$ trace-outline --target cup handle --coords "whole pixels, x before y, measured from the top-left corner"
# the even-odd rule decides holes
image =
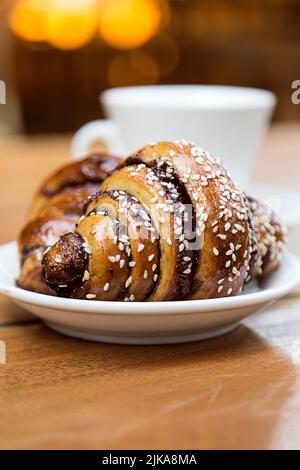
[[[121,154],[121,150],[118,127],[112,120],[95,120],[83,125],[74,135],[71,144],[71,151],[73,159],[82,159],[91,152],[91,146],[98,141],[104,141],[111,153]]]

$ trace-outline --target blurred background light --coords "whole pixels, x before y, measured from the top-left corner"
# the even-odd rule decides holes
[[[101,4],[99,22],[99,29],[101,37],[110,45],[118,49],[132,49],[140,46],[153,37],[159,28],[161,20],[161,12],[158,0],[103,0]]]
[[[169,34],[165,32],[160,32],[146,45],[144,46],[144,50],[151,54],[155,59],[158,65],[161,76],[169,75],[177,66],[179,62],[180,57],[180,53],[179,48],[174,38]]]
[[[48,42],[55,47],[62,49],[75,49],[83,46],[91,40],[95,34],[97,29],[97,17],[96,2],[93,0],[53,0],[52,8],[50,10],[46,24],[46,37]]]
[[[15,34],[21,38],[28,41],[39,42],[45,41],[46,39],[45,33],[46,29],[47,16],[51,8],[52,4],[51,0],[22,0],[17,2],[11,12],[10,19],[10,27]]]
[[[103,115],[99,108],[99,93],[109,87],[131,85],[193,83],[222,84],[268,88],[278,95],[275,119],[299,119],[299,108],[291,103],[291,82],[298,77],[300,58],[299,0],[244,0],[240,3],[236,0],[11,0],[0,0],[0,50],[1,78],[8,83],[9,100],[5,107],[0,107],[0,120],[11,123],[11,128],[20,129],[20,122],[27,133],[73,131],[85,122]]]
[[[146,77],[148,84],[152,84],[157,83],[160,73],[159,66],[157,62],[156,58],[147,52],[142,50],[135,50],[130,53],[130,59],[133,66],[142,76]]]
[[[159,74],[159,70],[154,58],[152,58],[149,54],[141,52],[133,54],[127,52],[123,52],[115,55],[110,62],[107,71],[107,80],[110,87],[140,85],[155,84],[158,80]]]
[[[10,16],[10,26],[13,32],[19,37],[24,40],[36,42],[47,42],[53,46],[62,49],[75,49],[83,46],[89,42],[96,33],[98,24],[97,13],[97,0],[21,0],[15,3]]]

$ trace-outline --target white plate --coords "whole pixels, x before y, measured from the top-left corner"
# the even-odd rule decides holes
[[[256,284],[249,285],[242,295],[234,297],[205,300],[177,301],[149,303],[145,302],[134,302],[94,301],[58,298],[26,291],[15,286],[15,280],[18,275],[19,267],[16,241],[0,246],[0,292],[7,296],[13,301],[40,318],[51,328],[67,335],[90,340],[114,343],[133,344],[161,344],[187,342],[219,336],[234,329],[242,319],[251,314],[262,311],[274,301],[291,291],[300,281],[300,260],[293,255],[287,253],[280,269],[274,274],[260,287]]]
[[[249,188],[249,192],[254,195],[267,202],[276,212],[279,216],[282,223],[289,228],[300,224],[300,192],[292,190],[282,187],[278,187],[270,184],[252,183]]]

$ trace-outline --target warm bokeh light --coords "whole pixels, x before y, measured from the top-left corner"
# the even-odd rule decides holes
[[[109,64],[107,72],[107,78],[109,86],[113,87],[122,86],[156,84],[158,77],[158,68],[153,64],[155,63],[148,58],[143,57],[136,58],[133,62],[131,55],[128,53],[121,53],[114,56]],[[152,75],[147,72],[145,67],[142,66],[142,61],[147,62],[147,66],[151,61]],[[137,67],[137,62],[140,65]]]
[[[65,49],[75,49],[88,43],[96,32],[98,23],[97,6],[97,0],[21,0],[15,4],[10,17],[10,26],[14,33],[25,40],[39,42],[46,41],[58,48]]]
[[[10,16],[10,26],[13,32],[24,40],[38,42],[46,41],[45,32],[45,27],[47,19],[47,15],[51,7],[52,1],[50,0],[22,0],[15,4]]]
[[[146,77],[149,79],[149,83],[157,83],[159,76],[159,67],[157,62],[155,58],[147,52],[139,50],[136,50],[131,52],[130,56],[131,62],[133,66],[141,75]]]
[[[110,45],[119,49],[132,49],[140,46],[149,40],[157,31],[160,25],[161,15],[161,11],[157,0],[105,0],[101,5],[99,23],[100,36]]]
[[[174,70],[178,64],[180,56],[180,54],[178,46],[174,39],[169,34],[165,32],[161,32],[148,44],[144,48],[150,55],[154,57],[159,67],[160,75],[163,76],[170,74]]]
[[[96,2],[89,0],[54,0],[46,25],[46,33],[47,41],[54,46],[63,49],[75,49],[81,47],[89,42],[95,34],[97,27]]]
[[[12,9],[10,23],[12,31],[18,36],[25,40],[37,42],[47,42],[60,49],[75,49],[83,46],[89,42],[95,34],[98,27],[102,38],[110,46],[119,49],[135,49],[144,44],[156,34],[161,24],[165,24],[168,13],[167,3],[162,0],[17,0]]]

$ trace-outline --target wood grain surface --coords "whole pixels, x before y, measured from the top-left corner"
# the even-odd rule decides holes
[[[97,344],[68,338],[51,331],[21,309],[0,296],[0,340],[5,341],[7,354],[6,364],[0,364],[0,449],[131,449],[138,448],[179,449],[300,449],[300,293],[294,292],[292,296],[279,301],[265,313],[247,320],[232,333],[217,339],[183,345],[140,347]],[[27,207],[34,190],[44,176],[68,158],[70,140],[68,136],[59,137],[32,138],[0,138],[0,243],[13,239],[23,222]],[[300,166],[300,124],[273,126],[254,173],[255,180],[281,183],[297,189]]]

